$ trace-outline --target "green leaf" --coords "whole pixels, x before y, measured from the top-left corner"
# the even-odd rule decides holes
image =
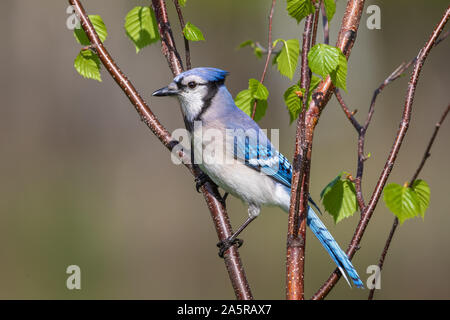
[[[281,50],[277,52],[274,56],[272,60],[272,66],[277,64],[277,61],[279,56],[281,52]]]
[[[243,48],[249,46],[254,49],[254,53],[257,58],[262,58],[263,54],[263,50],[259,47],[258,47],[254,41],[250,40],[247,40],[243,42],[238,46],[238,49]]]
[[[268,105],[267,100],[256,100],[257,102],[256,110],[254,120],[255,121],[257,122],[262,119],[266,112]],[[252,109],[253,107],[253,102],[252,104]],[[250,116],[251,118],[251,115]]]
[[[268,107],[267,100],[258,100],[254,98],[251,89],[245,89],[237,94],[235,100],[235,104],[251,118],[253,110],[255,100],[257,103],[256,110],[254,120],[259,121],[265,114]]]
[[[289,112],[290,118],[290,124],[292,124],[298,117],[302,109],[302,105],[303,101],[295,92],[301,91],[305,95],[305,89],[299,88],[301,87],[297,84],[290,87],[285,91],[284,96],[285,103]],[[312,75],[311,79],[310,88],[307,101],[307,106],[309,106],[311,99],[312,92],[315,90],[321,81],[321,79],[316,76]]]
[[[303,19],[310,14],[314,13],[314,6],[311,1],[312,0],[287,0],[287,10],[289,15],[297,20],[297,24],[298,23]]]
[[[290,124],[295,120],[297,119],[302,109],[302,101],[299,97],[295,92],[300,91],[301,91],[301,88],[297,85],[293,85],[286,90],[284,94],[284,100],[290,115]]]
[[[254,100],[252,93],[249,89],[245,89],[238,93],[235,99],[235,104],[243,111],[248,115],[251,116],[252,114],[252,107],[253,107],[252,103]]]
[[[341,172],[329,183],[325,187],[321,192],[320,194],[320,198],[323,199],[325,193],[326,193],[330,190],[331,190],[334,185],[340,180],[343,174],[343,172]]]
[[[267,100],[269,93],[268,89],[259,81],[256,79],[251,78],[253,79],[249,79],[249,85],[248,89],[249,89],[251,93],[253,98],[260,100]]]
[[[340,62],[339,58],[340,56],[340,50],[337,48],[329,45],[323,44],[316,44],[310,51],[308,54],[308,63],[311,71],[325,78],[327,76],[333,71],[336,70]]]
[[[256,46],[255,45],[254,52],[255,56],[260,59],[262,58],[263,54],[263,53],[262,49]]]
[[[423,218],[426,211],[429,205],[430,197],[430,189],[426,181],[422,180],[415,180],[411,188],[416,193],[418,197],[419,207],[419,213],[421,216]]]
[[[187,0],[178,0],[178,4],[179,3],[181,7],[185,7]]]
[[[331,21],[335,13],[336,9],[336,7],[335,0],[324,0],[325,12],[326,12],[327,20],[330,21]]]
[[[293,39],[287,40],[281,39],[277,39],[274,43],[274,47],[280,41],[282,41],[284,45],[279,54],[274,58],[274,63],[276,60],[277,67],[280,73],[285,76],[292,80],[294,74],[297,66],[300,49],[300,45],[298,39]]]
[[[321,193],[322,201],[324,205],[326,211],[330,213],[333,217],[336,224],[345,218],[352,216],[357,210],[357,203],[356,192],[355,188],[354,183],[347,179],[341,180],[341,172],[334,180],[329,183]]]
[[[314,75],[312,75],[311,80],[310,87],[310,91],[311,93],[314,89],[315,90],[322,80],[318,77]]]
[[[395,214],[401,223],[408,219],[415,217],[419,214],[421,209],[418,196],[416,192],[411,188],[394,183],[390,183],[384,188],[384,192],[383,199],[388,209]]]
[[[101,64],[100,60],[96,54],[89,50],[81,50],[74,62],[74,66],[77,71],[81,75],[85,78],[93,79],[102,82],[101,77],[100,70]]]
[[[347,93],[346,83],[347,71],[347,60],[345,56],[342,52],[340,52],[339,59],[339,63],[337,69],[331,72],[330,76],[333,83],[336,87],[344,89]]]
[[[254,41],[250,40],[247,40],[243,42],[237,47],[239,48],[243,48],[247,46],[255,47],[254,46]]]
[[[103,42],[106,40],[107,34],[107,30],[105,25],[102,19],[99,15],[90,15],[88,16],[91,22],[101,41]],[[86,34],[82,28],[80,27],[79,29],[75,28],[74,31],[74,35],[78,43],[79,43],[83,46],[87,46],[91,44]]]
[[[157,24],[154,12],[150,7],[146,6],[137,6],[128,12],[128,14],[126,15],[124,27],[127,35],[133,42],[136,48],[136,54],[143,48],[153,43],[158,41],[160,38]]]
[[[183,30],[183,33],[186,39],[190,41],[204,41],[205,39],[200,29],[191,23],[189,22],[187,22]]]

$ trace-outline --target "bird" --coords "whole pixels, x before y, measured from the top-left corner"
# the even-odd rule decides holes
[[[260,213],[262,206],[277,206],[286,212],[289,211],[291,192],[292,167],[288,160],[276,149],[256,122],[237,106],[225,83],[228,72],[217,68],[197,67],[183,72],[177,75],[169,85],[153,92],[152,96],[161,97],[169,96],[178,98],[186,126],[191,138],[192,157],[203,173],[197,182],[197,190],[201,184],[210,179],[227,193],[234,195],[248,205],[248,217],[232,236],[221,243],[220,256],[233,244],[242,245],[242,240],[236,238]],[[307,216],[307,224],[335,263],[349,285],[351,285],[346,275],[351,278],[354,285],[359,288],[363,288],[363,284],[357,272],[348,258],[309,204]],[[318,209],[311,199],[310,203]]]

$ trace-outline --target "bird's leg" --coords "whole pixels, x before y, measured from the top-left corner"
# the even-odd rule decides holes
[[[215,183],[210,179],[208,175],[202,172],[199,176],[195,178],[196,186],[197,193],[201,191],[199,189],[207,182],[211,182],[213,184]]]
[[[227,192],[226,191],[221,199],[221,202],[224,207],[225,209],[226,207],[226,200],[228,197],[229,193]]]
[[[216,246],[220,248],[218,254],[222,259],[225,253],[229,248],[235,244],[237,244],[238,248],[242,246],[243,242],[242,238],[241,240],[236,237],[259,215],[260,209],[258,206],[250,204],[249,206],[248,213],[249,211],[249,216],[243,224],[239,227],[237,231],[233,233],[233,235],[219,242]]]

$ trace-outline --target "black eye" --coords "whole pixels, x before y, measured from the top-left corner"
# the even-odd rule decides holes
[[[193,81],[192,81],[188,83],[188,87],[191,89],[195,88],[197,85],[197,83]]]

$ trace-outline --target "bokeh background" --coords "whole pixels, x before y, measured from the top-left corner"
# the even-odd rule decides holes
[[[129,101],[104,70],[102,83],[84,79],[73,69],[73,62],[80,48],[66,25],[68,2],[51,0],[3,0],[0,4],[3,45],[0,54],[0,153],[0,299],[45,299],[234,299],[223,261],[217,257],[217,237],[203,197],[195,191],[193,178],[184,167],[172,164],[169,153],[139,119]],[[382,274],[382,289],[377,291],[376,298],[393,299],[450,299],[450,244],[448,199],[450,122],[446,122],[441,131],[421,176],[431,185],[431,203],[425,217],[408,221],[398,228]],[[380,5],[382,30],[367,30],[367,14],[363,14],[361,25],[349,63],[348,90],[344,97],[361,122],[365,117],[373,91],[400,63],[413,58],[429,36],[448,4],[446,0],[418,0],[372,1],[366,3]],[[250,49],[235,50],[240,42],[250,39],[266,44],[269,0],[231,0],[223,1],[189,0],[184,17],[201,28],[208,41],[191,44],[193,66],[217,66],[231,72],[226,83],[233,95],[246,88],[248,79],[260,77],[264,63],[253,55]],[[136,5],[147,5],[147,1],[91,0],[82,2],[89,14],[101,14],[108,28],[107,48],[165,126],[171,131],[184,125],[176,100],[152,98],[150,93],[171,81],[171,74],[157,44],[147,47],[137,55],[123,28],[125,14]],[[425,64],[416,94],[410,128],[389,181],[402,183],[409,180],[419,163],[434,125],[449,102],[450,67],[448,62],[450,45],[448,40],[434,49]],[[244,232],[245,245],[239,250],[255,297],[261,299],[284,299],[287,215],[277,208],[264,208],[260,217]],[[354,174],[356,165],[356,134],[333,97],[322,116],[315,135],[312,168],[311,196],[318,201],[321,189],[343,169]],[[401,115],[409,75],[388,86],[379,98],[372,124],[368,132],[366,150],[373,155],[367,162],[363,185],[366,199],[370,195],[391,147]],[[282,97],[284,90],[293,83],[271,68],[265,83],[270,90],[269,109],[260,124],[264,128],[280,128],[280,149],[289,158],[293,157],[295,126],[291,124]],[[376,264],[394,217],[380,200],[354,263],[365,283],[367,266]],[[306,271],[306,296],[310,297],[334,269],[334,265],[317,240],[309,232],[307,242]],[[300,38],[304,27],[287,17],[285,0],[276,4],[273,26],[273,38]],[[358,213],[336,225],[326,212],[323,220],[342,247],[346,248],[358,221]],[[329,295],[330,299],[366,299],[368,291],[348,288],[343,280]],[[73,264],[81,267],[83,289],[70,291],[66,287],[66,267]],[[236,228],[246,217],[246,207],[238,200],[230,198],[227,203],[232,223]],[[331,43],[335,43],[346,2],[339,0],[335,17],[331,24]],[[179,26],[172,3],[168,1],[169,13],[179,49],[183,52]]]

